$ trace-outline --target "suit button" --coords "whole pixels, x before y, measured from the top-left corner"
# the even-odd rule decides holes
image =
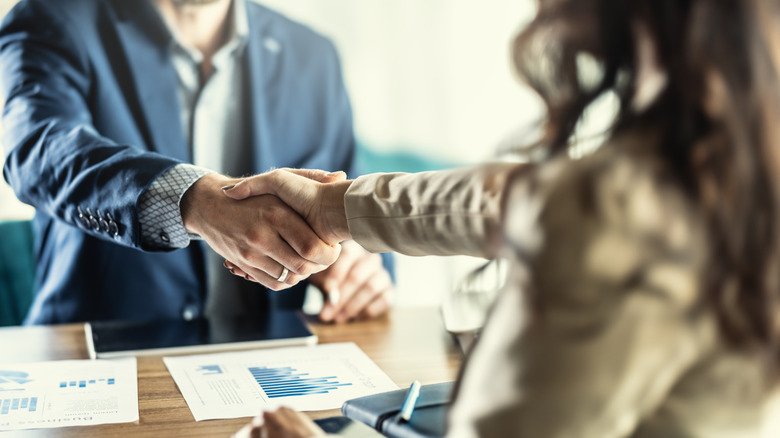
[[[82,210],[81,207],[77,207],[78,213],[78,221],[82,226],[86,228],[90,228],[91,225],[89,220],[85,215]]]
[[[99,225],[97,220],[93,215],[90,209],[88,208],[86,209],[88,216],[89,224],[89,228],[91,228],[95,231],[99,231]]]
[[[110,213],[106,213],[106,216],[108,220],[108,230],[109,234],[115,237],[118,236],[119,229],[117,224],[113,219]]]
[[[118,234],[118,226],[114,221],[110,221],[108,225],[109,225],[109,234],[116,237]]]
[[[100,211],[101,210],[97,210],[98,220],[100,230],[104,232],[108,232],[109,230],[108,222],[106,221]]]
[[[182,318],[187,321],[190,321],[198,317],[200,312],[198,306],[190,304],[191,305],[186,305],[183,309],[182,314]]]
[[[168,243],[170,242],[170,239],[166,232],[161,232],[159,235],[160,238],[163,242]]]

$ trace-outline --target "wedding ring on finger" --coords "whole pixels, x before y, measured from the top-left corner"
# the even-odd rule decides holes
[[[275,280],[279,282],[284,282],[288,275],[289,271],[286,267],[284,267],[282,272],[278,278]]]

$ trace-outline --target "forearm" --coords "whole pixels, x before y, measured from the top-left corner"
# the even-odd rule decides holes
[[[98,238],[109,239],[123,245],[140,247],[140,239],[137,208],[138,197],[154,179],[180,161],[144,150],[133,143],[114,141],[95,128],[94,99],[95,90],[93,64],[76,29],[71,29],[58,3],[23,2],[10,12],[0,29],[0,69],[3,73],[0,83],[0,101],[5,102],[2,119],[6,157],[3,174],[20,200],[34,206],[39,212],[68,223]]]
[[[504,213],[505,194],[508,182],[521,166],[516,164],[495,163],[474,167],[445,171],[410,174],[397,173],[369,175],[356,179],[345,193],[344,206],[350,236],[364,247],[375,252],[394,251],[410,255],[467,255],[487,257],[495,257],[500,241],[500,229]]]
[[[33,127],[23,135],[22,127],[9,127],[15,132],[6,138],[22,138],[17,144],[11,143],[4,167],[4,175],[20,200],[33,206],[43,213],[73,225],[97,237],[111,240],[124,245],[139,247],[141,244],[137,216],[137,199],[146,186],[160,174],[179,162],[156,154],[146,153],[126,145],[120,145],[98,135],[88,126],[64,126],[53,120]],[[101,226],[101,219],[115,222],[116,228],[108,229]],[[88,221],[89,216],[97,221]]]

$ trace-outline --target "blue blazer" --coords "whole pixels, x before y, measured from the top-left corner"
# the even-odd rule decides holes
[[[191,161],[190,150],[181,127],[175,73],[168,55],[170,37],[157,13],[147,0],[22,0],[0,24],[0,101],[5,101],[3,117],[5,160],[3,174],[20,200],[36,207],[36,297],[26,323],[57,323],[81,320],[179,318],[186,312],[202,312],[205,298],[206,274],[201,242],[170,252],[147,252],[141,245],[136,206],[140,193],[160,174],[178,163]],[[250,34],[245,61],[249,124],[255,172],[279,166],[346,170],[355,177],[352,113],[335,49],[329,41],[305,27],[255,3],[247,1]],[[258,292],[264,297],[262,308],[298,307],[302,304],[304,284],[283,293]],[[115,221],[117,228],[78,219],[86,211]],[[263,44],[270,37],[282,48],[271,53]]]

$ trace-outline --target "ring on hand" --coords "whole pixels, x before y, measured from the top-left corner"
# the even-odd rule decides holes
[[[279,282],[284,282],[289,272],[289,270],[285,267],[284,267],[282,272],[278,278],[275,280]]]

